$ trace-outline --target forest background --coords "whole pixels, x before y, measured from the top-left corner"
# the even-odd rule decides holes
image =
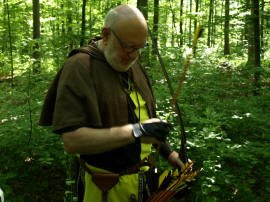
[[[174,89],[176,88],[191,50],[195,28],[202,22],[203,31],[198,43],[178,98],[186,133],[188,157],[195,161],[196,168],[201,170],[185,201],[270,201],[270,195],[270,39],[270,2],[263,0],[168,0],[141,1],[99,0],[32,0],[2,0],[0,4],[0,118],[0,179],[5,195],[6,201],[76,201],[76,194],[74,190],[74,159],[64,152],[61,137],[52,133],[51,129],[38,126],[38,121],[41,109],[47,90],[55,75],[72,49],[86,44],[91,37],[100,35],[104,17],[109,9],[121,4],[131,4],[139,7],[147,18],[149,26],[153,33],[153,40],[149,39],[149,47],[145,49],[140,58],[146,68],[154,90],[159,116],[168,119],[175,126],[168,139],[177,151],[180,146],[180,131],[176,115],[171,113],[171,97],[153,46],[158,44],[158,47]],[[158,167],[162,170],[170,167],[161,157],[158,161]]]

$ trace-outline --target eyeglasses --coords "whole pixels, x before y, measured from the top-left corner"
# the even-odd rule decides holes
[[[138,51],[144,48],[148,47],[148,42],[142,47],[136,48],[129,46],[122,42],[121,40],[118,36],[113,29],[110,28],[111,31],[118,41],[123,50],[129,55],[130,54],[136,51]]]

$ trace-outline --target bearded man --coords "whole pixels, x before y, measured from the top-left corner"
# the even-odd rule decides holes
[[[169,124],[156,118],[153,93],[145,72],[138,60],[140,49],[144,47],[146,43],[148,30],[145,18],[137,8],[129,5],[122,5],[113,9],[107,14],[102,32],[102,37],[96,37],[89,42],[88,46],[73,50],[57,75],[47,95],[40,120],[40,125],[47,126],[52,124],[54,132],[62,136],[66,152],[77,155],[84,170],[83,197],[79,197],[85,202],[91,202],[108,201],[112,202],[127,201],[142,201],[147,199],[147,192],[149,184],[144,175],[149,168],[143,160],[150,154],[152,144],[157,145],[162,155],[175,167],[184,167],[177,152],[173,151],[166,139],[171,128]]]

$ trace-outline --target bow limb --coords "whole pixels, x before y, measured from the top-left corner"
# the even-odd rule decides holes
[[[192,53],[188,54],[186,59],[186,63],[184,69],[184,70],[179,80],[178,86],[175,95],[173,97],[172,107],[175,106],[176,106],[177,102],[178,95],[179,95],[182,84],[185,78],[185,76],[190,65],[190,64],[192,57],[195,53],[197,42],[200,36],[201,36],[202,30],[202,22],[196,29],[196,31],[194,35],[194,38],[192,48]]]
[[[186,163],[188,160],[185,144],[186,144],[186,138],[183,121],[182,119],[181,112],[179,106],[177,102],[174,103],[176,104],[174,104],[177,115],[178,121],[179,121],[181,136],[180,154],[181,160],[184,162],[182,163]],[[163,73],[167,82],[170,93],[172,98],[174,98],[174,92],[170,81],[163,61],[161,57],[158,49],[155,44],[153,44],[154,48],[155,51],[158,57]],[[153,40],[152,34],[150,29],[148,29],[151,40]]]

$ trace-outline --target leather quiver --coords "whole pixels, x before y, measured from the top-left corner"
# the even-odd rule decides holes
[[[102,191],[106,191],[110,190],[113,186],[117,184],[119,180],[120,174],[110,173],[92,173],[92,180]]]

